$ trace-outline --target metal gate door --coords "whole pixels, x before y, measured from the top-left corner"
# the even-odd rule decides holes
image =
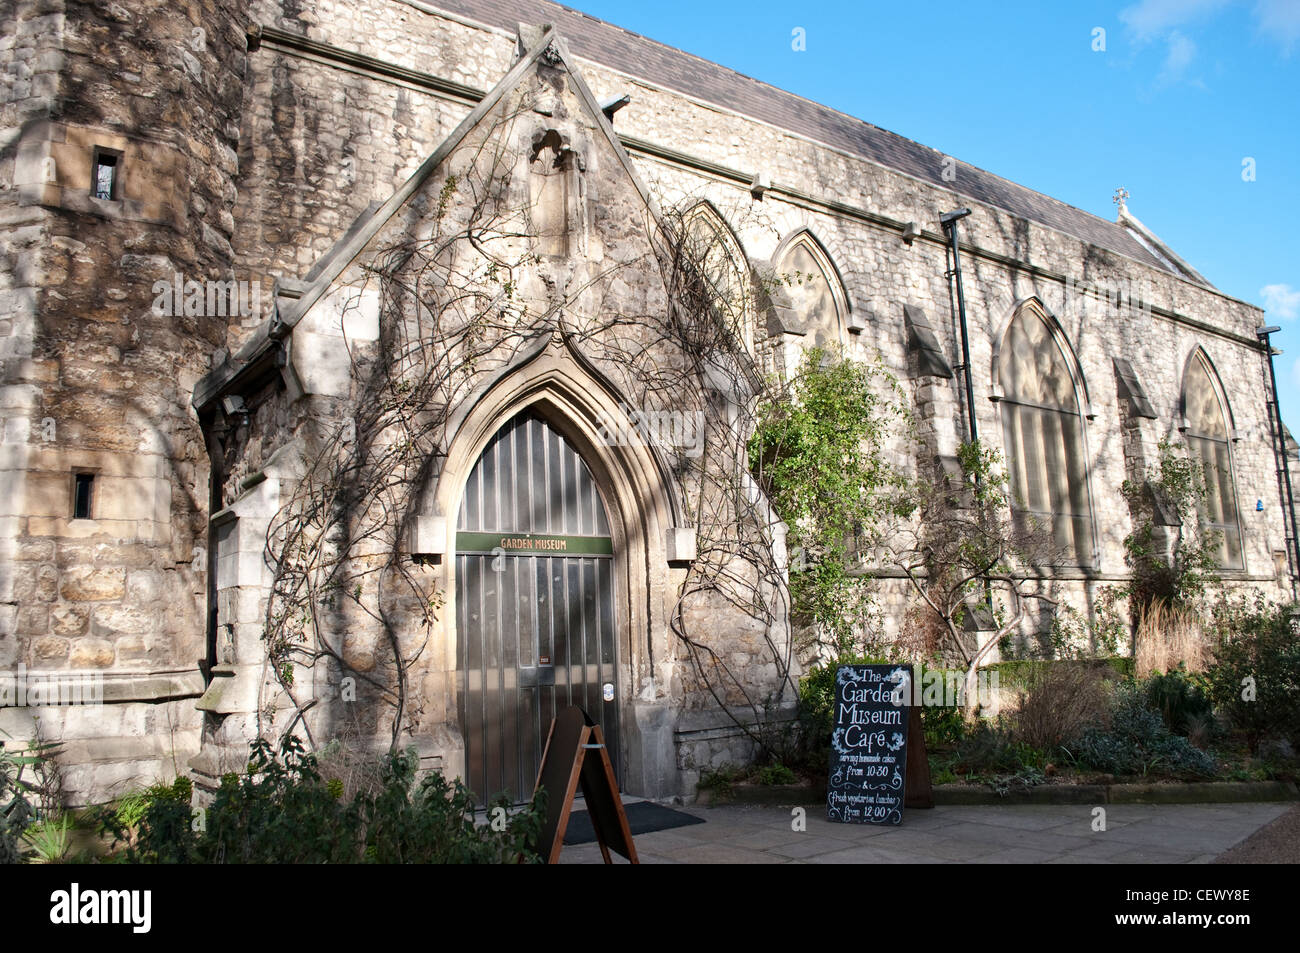
[[[552,717],[560,707],[580,704],[603,729],[615,770],[619,771],[615,657],[616,617],[613,595],[613,549],[607,517],[592,475],[578,453],[547,422],[523,413],[506,424],[490,442],[469,477],[458,519],[456,565],[459,707],[467,754],[467,784],[480,800],[506,790],[517,802],[531,796]]]

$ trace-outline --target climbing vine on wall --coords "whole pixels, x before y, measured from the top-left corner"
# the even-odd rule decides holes
[[[898,398],[897,384],[879,362],[864,365],[822,348],[807,350],[796,373],[785,383],[778,382],[758,408],[759,424],[748,446],[754,475],[789,528],[787,542],[793,559],[790,580],[795,622],[805,628],[808,640],[834,657],[864,651],[873,608],[868,578],[856,570],[864,541],[873,536],[884,515],[907,505],[903,477],[885,453],[886,441],[909,421]]]
[[[1166,438],[1159,443],[1157,463],[1143,481],[1125,480],[1120,489],[1133,516],[1134,530],[1124,539],[1125,559],[1133,575],[1124,592],[1129,598],[1132,615],[1135,619],[1157,602],[1180,608],[1195,604],[1217,577],[1214,555],[1222,534],[1200,528],[1198,516],[1208,498],[1203,463]]]
[[[754,342],[753,323],[762,287],[746,264],[718,251],[720,235],[691,227],[688,202],[656,214],[650,202],[640,209],[650,247],[639,256],[608,258],[595,270],[575,269],[538,252],[536,211],[526,183],[531,141],[520,124],[536,122],[536,88],[507,109],[455,159],[433,198],[416,197],[405,211],[403,236],[370,253],[345,311],[378,294],[378,340],[344,341],[352,367],[352,393],[345,398],[310,396],[295,404],[300,467],[267,533],[267,555],[274,577],[265,617],[266,660],[275,684],[262,705],[263,733],[338,733],[340,716],[329,713],[351,684],[369,704],[347,708],[368,713],[359,734],[388,733],[392,748],[430,722],[428,691],[411,688],[429,668],[431,636],[442,604],[435,571],[412,560],[406,543],[413,518],[448,449],[452,416],[471,393],[543,339],[561,340],[600,369],[632,408],[694,416],[700,426],[692,448],[656,444],[654,449],[677,484],[687,524],[696,529],[697,548],[668,614],[690,704],[716,703],[759,744],[771,745],[770,712],[793,695],[785,578],[772,549],[776,517],[745,464],[757,407],[773,403]],[[717,619],[727,605],[759,636],[741,665]],[[641,296],[611,296],[611,288],[645,282],[651,274],[662,284]]]

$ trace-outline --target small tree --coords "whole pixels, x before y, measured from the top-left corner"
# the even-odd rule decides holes
[[[1300,744],[1300,623],[1296,606],[1276,604],[1266,599],[1257,589],[1250,595],[1235,600],[1222,596],[1212,605],[1209,622],[1215,663],[1207,672],[1211,696],[1217,708],[1231,719],[1234,726],[1244,734],[1252,752],[1257,752],[1261,741],[1271,736],[1284,737],[1294,744]]]
[[[1034,602],[1056,607],[1058,601],[1037,589],[1038,579],[1024,577],[1023,567],[1043,564],[1052,557],[1048,535],[1035,522],[1017,520],[1012,516],[1005,472],[998,453],[977,442],[962,444],[958,454],[959,473],[949,474],[938,464],[914,481],[907,521],[881,538],[882,560],[902,570],[914,590],[943,626],[948,642],[965,663],[964,700],[968,711],[975,709],[977,671],[1003,639],[1019,629]],[[973,613],[989,616],[984,626],[967,631],[966,623]]]

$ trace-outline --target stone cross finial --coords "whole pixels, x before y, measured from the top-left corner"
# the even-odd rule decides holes
[[[1113,201],[1121,211],[1126,209],[1126,201],[1130,194],[1127,189],[1120,187],[1115,190],[1113,197]]]

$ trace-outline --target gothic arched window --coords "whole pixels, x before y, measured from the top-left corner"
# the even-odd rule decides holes
[[[1087,474],[1087,456],[1076,359],[1060,331],[1037,302],[1031,301],[1018,310],[1004,337],[996,362],[1001,393],[1001,411],[1014,518],[1023,530],[1035,519],[1051,532],[1056,545],[1052,563],[1090,567],[1095,564],[1093,521]]]
[[[750,317],[746,259],[734,235],[716,210],[707,201],[701,201],[687,212],[684,219],[686,243],[685,253],[694,267],[698,268],[715,307],[728,328],[742,340],[746,349],[753,349]]]
[[[829,258],[809,232],[802,231],[789,241],[777,258],[776,273],[784,283],[784,291],[790,302],[790,312],[785,319],[786,331],[806,335],[807,345],[823,348],[839,345],[843,342],[842,331],[846,321],[847,302],[836,272]]]
[[[1202,526],[1217,535],[1213,551],[1218,565],[1222,569],[1243,569],[1241,535],[1230,445],[1231,430],[1229,408],[1219,380],[1205,352],[1198,348],[1189,361],[1184,375],[1182,399],[1185,438],[1194,458],[1199,459],[1204,467],[1206,495],[1199,509]]]

